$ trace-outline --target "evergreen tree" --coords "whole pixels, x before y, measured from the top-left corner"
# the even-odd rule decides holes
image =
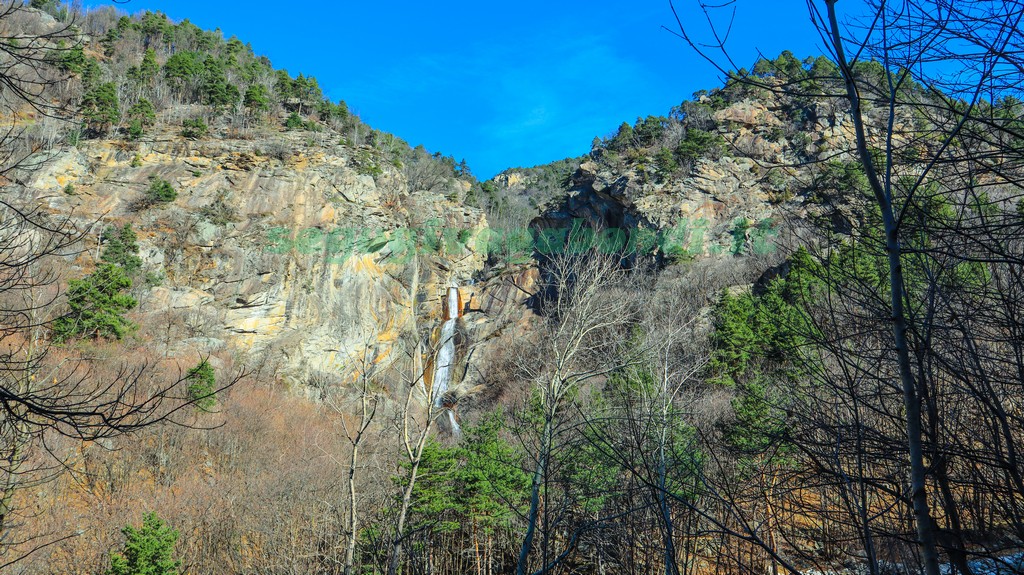
[[[146,128],[150,127],[155,123],[156,117],[155,109],[149,100],[142,98],[128,110],[128,116],[130,123],[128,132],[131,139],[137,139],[142,136]]]
[[[215,396],[216,385],[215,372],[211,364],[208,361],[204,360],[189,370],[187,374],[188,384],[187,391],[189,398],[200,411],[210,411],[216,404],[216,394]]]
[[[75,337],[107,337],[119,339],[136,326],[122,315],[137,305],[136,299],[123,292],[132,286],[131,276],[141,268],[141,260],[138,256],[137,237],[129,223],[119,228],[110,225],[104,231],[100,240],[106,245],[100,257],[100,263],[95,271],[84,278],[70,281],[68,289],[69,313],[53,322],[53,334],[56,341],[63,342]]]
[[[200,55],[195,52],[184,51],[175,53],[166,62],[163,69],[165,77],[175,86],[180,89],[184,88],[188,84],[201,76],[203,72],[203,67]]]
[[[74,74],[81,74],[85,68],[88,58],[85,54],[82,46],[76,46],[66,50],[64,41],[59,41],[57,50],[50,53],[49,58],[60,70]]]
[[[434,532],[449,532],[458,529],[465,510],[460,499],[456,496],[457,476],[459,465],[458,450],[454,447],[446,447],[430,437],[423,451],[417,474],[418,478],[413,491],[413,504],[410,509],[413,529],[431,528]],[[398,476],[393,479],[400,486],[405,480],[405,476]],[[409,463],[404,463],[403,470],[408,473]]]
[[[101,263],[93,273],[82,279],[70,280],[68,291],[69,313],[52,323],[54,339],[60,343],[75,337],[104,337],[120,339],[135,326],[122,315],[136,306],[138,301],[123,292],[131,287],[132,281],[122,267],[112,263]]]
[[[459,500],[464,501],[471,520],[487,533],[510,531],[516,519],[525,507],[529,496],[530,478],[521,468],[522,454],[500,436],[505,424],[503,413],[495,412],[481,419],[480,423],[463,429],[464,439],[461,443],[461,457],[464,462],[458,473]]]
[[[255,112],[262,112],[268,110],[270,101],[268,93],[264,85],[260,84],[253,84],[247,88],[243,102],[244,106]]]
[[[147,86],[151,86],[156,78],[160,68],[156,61],[155,51],[151,48],[147,48],[140,65],[130,67],[127,73],[128,77],[139,84]]]
[[[159,71],[159,66],[156,61],[155,51],[151,48],[147,48],[145,52],[139,69],[141,79],[147,82],[152,82],[156,77]]]
[[[202,118],[196,117],[198,118],[189,119],[182,122],[182,127],[181,136],[191,139],[196,139],[204,137],[208,132],[208,126]]]
[[[230,107],[236,105],[241,98],[238,88],[227,80],[224,63],[217,58],[207,57],[203,63],[203,70],[202,79],[199,89],[200,95],[204,104],[216,107]]]
[[[101,261],[118,265],[130,276],[137,272],[141,267],[142,261],[138,255],[139,249],[137,242],[137,237],[129,222],[120,228],[109,226],[103,232],[101,239],[105,246],[101,256]]]
[[[117,89],[114,83],[103,83],[89,90],[83,97],[81,107],[81,112],[87,127],[95,133],[103,133],[120,120],[120,110],[118,102]]]
[[[174,547],[179,535],[178,531],[173,529],[153,513],[148,513],[144,516],[142,528],[136,528],[130,525],[125,527],[122,531],[126,538],[122,551],[111,555],[111,565],[105,575],[179,575],[181,562],[173,558]]]
[[[722,154],[725,148],[725,141],[719,134],[693,128],[688,128],[684,139],[679,142],[675,153],[685,162],[694,163],[699,157],[708,157],[715,158]]]

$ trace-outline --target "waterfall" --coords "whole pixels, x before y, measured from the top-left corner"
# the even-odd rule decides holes
[[[454,436],[459,437],[461,430],[461,428],[457,422],[454,412],[451,409],[447,410],[449,420],[451,427],[451,431]]]
[[[435,406],[443,408],[443,398],[447,391],[451,380],[451,371],[455,356],[455,343],[454,338],[456,326],[460,311],[458,286],[453,284],[448,290],[445,309],[446,313],[446,319],[442,326],[434,363],[434,371],[432,381],[432,394]],[[448,415],[452,428],[452,433],[457,436],[460,429],[456,421],[454,412],[448,408]]]

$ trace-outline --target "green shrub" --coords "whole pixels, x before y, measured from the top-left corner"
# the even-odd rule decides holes
[[[806,132],[801,131],[794,134],[790,141],[797,151],[803,152],[812,142],[811,136]]]
[[[825,193],[833,192],[859,191],[866,194],[869,190],[869,184],[863,167],[860,163],[851,161],[847,162],[839,160],[831,160],[825,163],[815,183],[818,190]]]
[[[122,315],[137,305],[136,300],[123,292],[131,287],[132,281],[126,272],[119,266],[112,263],[101,263],[93,273],[84,278],[69,281],[68,294],[69,313],[53,322],[52,326],[54,341],[63,342],[75,337],[103,337],[120,339],[135,326]]]
[[[154,178],[151,183],[150,187],[146,190],[145,195],[147,202],[151,204],[158,203],[169,203],[174,201],[177,197],[177,193],[173,188],[171,184],[166,180],[158,178]]]
[[[200,411],[210,411],[216,404],[216,396],[215,392],[216,388],[215,371],[208,361],[204,360],[188,371],[187,378],[189,382],[187,389],[189,399]]]
[[[222,226],[238,220],[238,211],[229,203],[228,193],[224,191],[220,191],[217,195],[216,199],[210,204],[201,208],[199,214],[215,225]]]
[[[306,120],[296,112],[292,112],[285,121],[284,125],[287,130],[309,130],[316,131],[321,128],[315,122]]]
[[[131,120],[127,132],[127,134],[130,140],[136,140],[140,139],[144,132],[143,126],[139,120]]]
[[[379,164],[378,159],[373,153],[366,149],[360,149],[357,153],[355,160],[355,166],[358,172],[362,175],[368,175],[372,177],[376,177],[382,174],[383,170]]]
[[[195,118],[183,121],[182,126],[181,136],[191,139],[196,139],[204,137],[208,132],[208,127],[202,118]]]
[[[126,538],[122,551],[111,554],[111,565],[105,575],[178,575],[181,562],[173,558],[174,547],[179,536],[178,532],[167,525],[153,513],[148,513],[144,516],[141,530],[127,525],[122,531]]]
[[[304,123],[301,117],[296,113],[292,112],[285,121],[284,125],[286,129],[290,130],[301,129]]]
[[[789,188],[789,182],[785,174],[780,170],[772,170],[766,176],[765,181],[769,202],[775,204],[790,200],[793,196],[792,192]]]

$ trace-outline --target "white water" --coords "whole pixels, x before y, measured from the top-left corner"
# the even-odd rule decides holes
[[[446,318],[442,326],[439,341],[439,345],[435,359],[431,393],[435,407],[442,407],[444,396],[448,390],[451,378],[451,371],[455,353],[454,335],[459,313],[459,289],[454,285],[448,289],[447,295]],[[458,437],[460,430],[453,410],[447,409],[452,434]]]
[[[454,412],[450,409],[447,411],[448,415],[452,434],[457,437],[461,433],[461,428],[457,422]]]
[[[454,356],[454,336],[456,319],[449,319],[443,324],[439,341],[439,347],[435,360],[435,369],[433,377],[432,393],[435,405],[440,406],[444,395],[447,391],[451,375],[451,366]]]
[[[443,398],[448,389],[451,378],[451,369],[455,354],[455,346],[454,337],[456,325],[459,314],[459,291],[457,286],[453,286],[448,289],[447,298],[446,320],[442,326],[439,341],[439,346],[435,358],[431,392],[435,406],[442,406]],[[455,433],[459,429],[453,413],[449,409],[449,416]]]

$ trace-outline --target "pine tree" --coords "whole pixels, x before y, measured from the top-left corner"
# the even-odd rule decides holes
[[[179,535],[178,531],[173,529],[151,512],[144,515],[142,528],[138,529],[130,525],[121,530],[126,538],[122,552],[111,554],[111,565],[105,575],[179,575],[181,562],[173,558],[173,551]]]
[[[269,106],[269,96],[265,87],[261,84],[254,84],[247,88],[244,98],[243,105],[253,111],[258,112],[266,111]]]
[[[216,388],[215,371],[208,361],[204,360],[188,371],[187,378],[189,381],[187,391],[189,398],[200,411],[210,411],[216,404],[216,399],[215,392]]]
[[[130,121],[128,133],[131,139],[137,139],[142,136],[146,128],[150,127],[155,123],[156,117],[155,109],[149,100],[142,98],[128,110],[128,117]]]
[[[155,51],[151,48],[147,48],[144,54],[139,70],[140,79],[147,83],[151,83],[156,77],[159,71],[159,66],[156,61]]]
[[[97,86],[87,92],[82,98],[81,113],[88,128],[95,133],[103,133],[120,120],[120,113],[116,86],[112,83],[105,83]]]
[[[62,342],[77,337],[104,337],[120,339],[136,326],[123,315],[137,305],[137,300],[124,292],[132,286],[132,275],[141,268],[141,260],[138,256],[137,237],[129,223],[120,228],[109,226],[104,230],[101,239],[105,245],[97,269],[91,274],[81,279],[71,280],[68,287],[68,298],[69,312],[52,323],[54,341]]]
[[[120,339],[135,326],[122,315],[137,305],[136,299],[123,292],[132,286],[132,281],[120,266],[109,263],[101,263],[93,273],[82,279],[69,281],[68,298],[70,312],[53,323],[54,339],[60,343],[74,337],[108,337]]]
[[[111,263],[119,266],[130,276],[141,268],[142,261],[138,255],[139,249],[136,235],[130,223],[126,223],[123,227],[119,228],[108,226],[104,231],[101,238],[105,246],[101,256],[101,261]]]

